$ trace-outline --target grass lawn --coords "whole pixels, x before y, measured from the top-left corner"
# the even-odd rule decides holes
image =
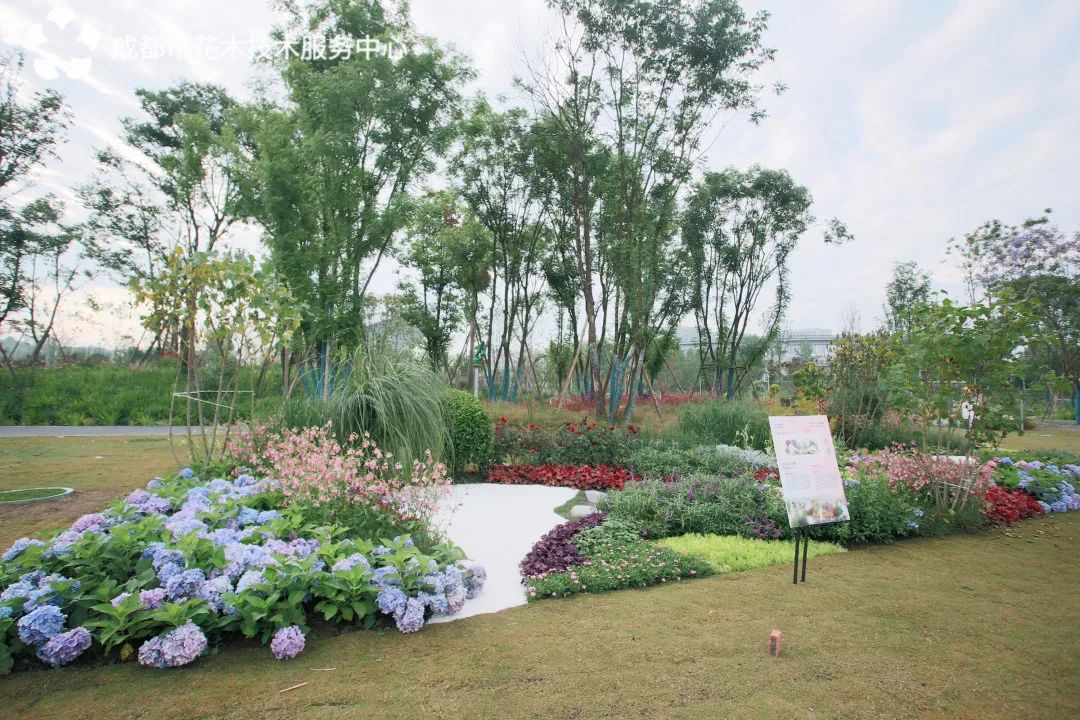
[[[178,468],[167,438],[103,438],[81,437],[49,438],[0,438],[0,490],[13,490],[30,487],[51,486],[73,487],[76,491],[67,497],[28,504],[0,505],[0,547],[5,548],[18,537],[67,525],[82,514],[100,510],[119,495],[144,485],[150,478]]]
[[[1065,426],[1040,427],[1026,432],[1022,435],[1013,434],[1006,437],[1000,444],[1000,449],[1016,451],[1050,448],[1080,453],[1080,425],[1073,424]]]
[[[190,667],[171,671],[147,671],[134,663],[23,673],[0,679],[0,717],[7,718],[363,718],[890,718],[1073,718],[1080,703],[1080,565],[1072,555],[1080,532],[1080,513],[1030,521],[1010,530],[876,547],[811,560],[806,585],[792,586],[786,565],[650,589],[546,602],[429,627],[414,635],[375,632],[315,633],[299,659],[280,663],[264,648],[234,645]],[[771,659],[766,652],[768,633],[776,627],[784,631],[783,657]]]

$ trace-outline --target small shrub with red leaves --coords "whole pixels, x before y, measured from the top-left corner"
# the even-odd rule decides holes
[[[590,490],[621,490],[631,478],[630,470],[602,465],[593,466],[589,465],[497,465],[491,467],[488,474],[488,482],[504,484],[534,484]]]
[[[998,526],[1005,526],[1014,524],[1020,520],[1039,516],[1044,514],[1044,510],[1037,500],[1023,490],[1010,491],[1004,488],[995,486],[989,489],[986,494],[986,504],[984,508],[984,513],[990,524]]]

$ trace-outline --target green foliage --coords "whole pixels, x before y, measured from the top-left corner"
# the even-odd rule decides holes
[[[705,475],[692,475],[685,478],[643,481],[629,484],[621,491],[612,491],[598,505],[598,509],[607,512],[611,519],[624,521],[643,531],[647,538],[660,538],[694,532],[730,535],[752,535],[752,528],[747,520],[765,518],[786,533],[786,512],[778,487],[768,485],[763,492],[753,480],[742,478],[717,478]]]
[[[442,391],[442,397],[446,410],[446,417],[449,424],[450,442],[453,453],[453,471],[456,475],[472,465],[475,472],[481,472],[491,463],[494,449],[494,433],[490,417],[482,403],[467,392],[451,389]]]
[[[695,446],[689,447],[669,442],[645,442],[634,445],[624,464],[638,476],[650,479],[660,478],[675,473],[682,475],[697,474],[731,477],[742,475],[762,467],[775,465],[774,459],[769,455],[755,451],[739,451],[738,447],[728,451],[718,451],[714,446]]]
[[[675,551],[705,559],[717,573],[736,572],[791,562],[794,556],[794,542],[788,541],[694,533],[662,539],[658,543]],[[827,542],[811,542],[809,546],[809,557],[818,557],[844,552],[844,548],[836,544]]]
[[[284,428],[320,427],[329,421],[338,440],[345,443],[351,434],[368,433],[379,447],[407,466],[414,460],[423,460],[428,449],[438,462],[449,458],[450,438],[442,397],[446,384],[428,365],[385,345],[369,344],[357,350],[337,365],[329,398],[291,398],[284,402],[275,421]]]
[[[860,473],[860,479],[846,484],[845,489],[851,520],[843,523],[834,523],[811,527],[812,538],[827,540],[847,545],[873,543],[888,543],[895,539],[918,534],[918,529],[909,525],[909,521],[917,523],[916,510],[921,510],[910,493],[897,488],[891,488],[883,475],[876,473]]]
[[[759,450],[771,449],[771,435],[766,407],[751,401],[715,401],[685,406],[680,413],[678,429],[681,438],[691,444],[724,444]]]
[[[555,435],[554,447],[544,462],[548,463],[568,465],[594,465],[625,466],[628,457],[637,443],[635,438],[636,430],[606,424],[600,421],[591,421],[586,417],[578,421],[560,426]]]
[[[572,541],[582,554],[588,557],[592,557],[605,552],[610,553],[615,551],[621,546],[635,544],[641,540],[640,530],[631,523],[617,519],[608,519],[599,525],[583,529],[574,535]]]
[[[41,368],[19,373],[17,384],[12,384],[9,374],[0,375],[0,424],[13,425],[143,425],[166,423],[177,376],[176,366],[150,366],[143,368],[103,365]],[[280,402],[280,369],[267,369],[260,386],[258,367],[247,366],[237,370],[239,385],[255,389],[257,400]],[[218,387],[220,368],[215,364],[199,369],[200,387],[213,390]],[[251,405],[240,401],[237,405],[238,417],[248,419]]]

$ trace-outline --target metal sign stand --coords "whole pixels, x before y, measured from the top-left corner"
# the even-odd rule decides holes
[[[803,547],[801,581],[806,582],[806,568],[808,553],[809,536],[804,528],[796,528],[794,532],[795,536],[794,564],[793,571],[793,583],[797,585],[800,581],[799,567],[800,547],[800,540],[802,540]]]

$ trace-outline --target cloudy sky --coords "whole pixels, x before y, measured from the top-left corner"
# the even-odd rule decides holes
[[[937,286],[959,293],[961,278],[944,254],[946,240],[995,217],[1013,223],[1049,207],[1062,230],[1080,230],[1080,52],[1080,1],[966,0],[744,0],[747,9],[771,11],[767,42],[779,52],[761,79],[786,83],[787,93],[764,100],[770,117],[756,127],[736,115],[714,130],[705,164],[712,168],[755,164],[786,169],[813,192],[818,218],[841,217],[856,236],[855,243],[840,248],[823,246],[819,232],[806,237],[793,259],[794,296],[789,326],[841,329],[854,308],[864,330],[876,325],[893,262],[915,259],[932,273]],[[268,0],[96,0],[92,3],[57,0],[7,0],[0,8],[0,43],[27,51],[27,88],[53,87],[64,93],[76,119],[60,158],[38,176],[39,186],[73,200],[70,189],[90,177],[93,149],[116,144],[120,117],[136,113],[133,91],[138,87],[161,88],[183,79],[220,83],[243,99],[255,74],[249,50],[264,39],[276,18]],[[523,69],[522,58],[540,51],[556,19],[540,0],[412,0],[412,14],[418,29],[471,55],[479,75],[472,89],[515,102],[510,80]],[[123,292],[98,277],[85,289],[101,301],[112,301],[126,320],[87,311],[77,302],[64,320],[66,341],[113,343],[135,327],[130,313],[122,310]],[[388,268],[379,290],[390,290],[398,280]]]

